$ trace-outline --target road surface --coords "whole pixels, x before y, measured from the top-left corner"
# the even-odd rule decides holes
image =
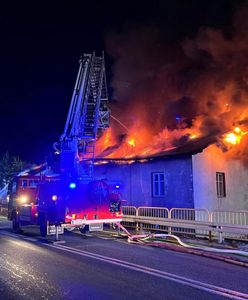
[[[193,255],[144,246],[128,244],[125,240],[101,234],[95,234],[86,236],[76,233],[68,233],[63,236],[65,243],[61,244],[54,244],[42,238],[33,229],[27,230],[25,234],[17,235],[3,225],[0,234],[0,299],[88,299],[150,299],[176,299],[248,299],[248,269],[223,262]]]

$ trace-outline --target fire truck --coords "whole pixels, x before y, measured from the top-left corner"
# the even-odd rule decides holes
[[[119,185],[111,185],[100,179],[94,180],[94,164],[95,144],[98,137],[104,129],[109,127],[110,109],[109,111],[104,56],[97,56],[93,53],[83,55],[79,62],[79,69],[64,130],[58,142],[54,144],[55,156],[59,157],[59,167],[56,172],[52,165],[43,164],[40,168],[36,167],[15,177],[9,185],[8,190],[9,197],[8,210],[8,217],[12,222],[14,231],[25,225],[39,225],[42,237],[55,232],[63,233],[64,228],[71,229],[77,227],[83,233],[88,230],[93,231],[102,230],[105,223],[118,223],[122,222],[121,197],[119,190]]]

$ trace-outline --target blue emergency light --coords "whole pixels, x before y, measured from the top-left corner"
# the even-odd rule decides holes
[[[71,182],[69,185],[70,190],[71,189],[75,189],[76,187],[76,183],[75,182]]]

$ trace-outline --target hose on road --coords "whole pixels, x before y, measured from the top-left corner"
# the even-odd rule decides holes
[[[169,234],[156,234],[151,233],[145,234],[133,235],[124,227],[120,224],[117,224],[118,227],[125,232],[128,238],[128,242],[137,244],[163,248],[170,250],[181,252],[194,254],[207,257],[216,259],[242,266],[248,267],[248,262],[239,259],[235,257],[226,256],[226,254],[237,255],[243,256],[248,258],[248,252],[232,249],[223,249],[210,247],[199,245],[196,246],[187,244],[185,243],[177,236]],[[172,239],[178,243],[176,245],[168,242],[171,242]]]

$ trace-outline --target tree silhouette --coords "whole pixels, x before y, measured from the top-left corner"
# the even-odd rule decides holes
[[[14,176],[24,169],[25,164],[23,161],[22,162],[18,156],[10,156],[8,152],[6,152],[2,157],[0,161],[0,189],[4,187],[5,185],[9,183]]]

